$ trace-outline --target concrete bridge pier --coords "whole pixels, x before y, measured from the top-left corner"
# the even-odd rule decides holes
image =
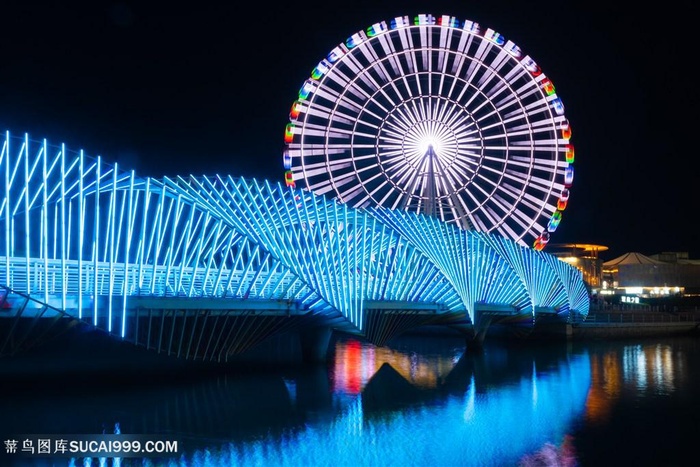
[[[299,330],[299,337],[300,341],[302,358],[304,363],[318,363],[325,362],[327,359],[329,345],[332,334],[332,328],[325,326],[312,326]]]

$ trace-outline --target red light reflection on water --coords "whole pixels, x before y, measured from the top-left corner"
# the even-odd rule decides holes
[[[361,391],[362,385],[362,346],[359,341],[351,340],[342,345],[336,346],[336,351],[335,370],[336,380],[335,384],[346,393],[357,394]]]
[[[436,356],[428,357],[420,356],[412,352],[407,353],[385,347],[377,347],[352,338],[336,342],[335,349],[333,391],[354,395],[360,393],[368,381],[379,369],[385,363],[390,364],[401,376],[414,385],[425,388],[433,388],[437,386],[438,380],[449,373],[456,362],[448,356]]]

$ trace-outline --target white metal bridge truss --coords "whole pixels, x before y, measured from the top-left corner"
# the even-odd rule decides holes
[[[36,340],[36,333],[48,332],[47,322],[85,322],[133,344],[187,359],[225,361],[273,335],[296,328],[323,326],[358,334],[379,345],[411,327],[429,323],[472,328],[478,324],[480,313],[535,316],[539,313],[557,313],[568,318],[589,313],[588,293],[579,271],[549,254],[519,245],[503,237],[465,230],[427,216],[382,208],[356,209],[313,193],[276,183],[219,176],[148,178],[62,146],[5,133],[0,141],[0,293],[0,317],[7,317],[0,339],[0,354],[12,353]]]

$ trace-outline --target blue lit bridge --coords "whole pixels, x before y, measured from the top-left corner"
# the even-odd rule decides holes
[[[492,319],[534,320],[541,315],[558,316],[565,321],[589,313],[589,297],[579,271],[549,254],[522,246],[502,237],[459,228],[429,216],[384,208],[356,209],[307,191],[271,182],[219,176],[141,177],[132,171],[80,151],[5,133],[1,138],[0,173],[0,355],[14,354],[77,324],[89,325],[118,339],[165,354],[192,360],[226,361],[285,331],[299,332],[304,350],[320,353],[332,330],[355,334],[379,345],[410,329],[427,324],[454,327],[479,342]]]

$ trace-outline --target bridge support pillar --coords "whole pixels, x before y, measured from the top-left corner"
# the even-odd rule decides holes
[[[319,326],[309,328],[299,331],[299,335],[301,347],[302,357],[304,363],[314,363],[325,362],[327,359],[328,348],[332,332],[331,327]]]
[[[466,351],[478,353],[482,351],[485,337],[489,326],[492,320],[492,316],[485,316],[480,310],[474,310],[474,317],[473,334],[467,337],[466,347]]]

